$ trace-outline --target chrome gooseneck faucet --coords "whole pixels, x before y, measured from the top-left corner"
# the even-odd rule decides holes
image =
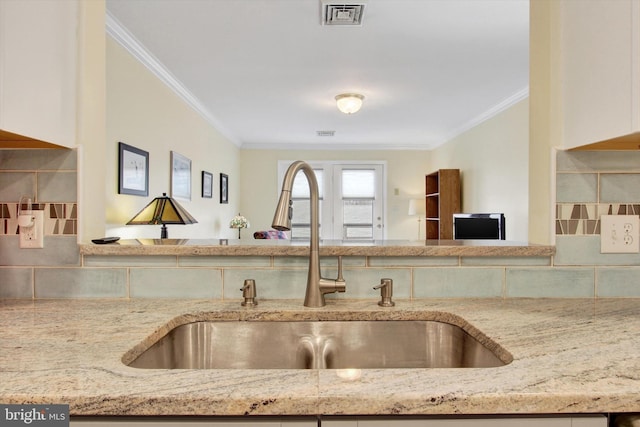
[[[296,161],[290,165],[284,177],[280,198],[274,216],[272,227],[277,230],[286,231],[291,229],[292,205],[291,195],[294,178],[298,171],[302,170],[308,181],[310,192],[310,217],[311,221],[308,275],[304,306],[309,307],[321,307],[325,305],[324,294],[338,292],[345,292],[346,284],[342,276],[342,265],[341,258],[338,259],[338,278],[334,280],[321,277],[319,255],[319,193],[317,181],[313,170],[310,165],[302,161]]]

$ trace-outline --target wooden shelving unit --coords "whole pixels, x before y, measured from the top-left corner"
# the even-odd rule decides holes
[[[426,239],[453,239],[453,213],[459,213],[461,209],[461,198],[460,175],[459,169],[441,169],[425,176],[426,199]]]

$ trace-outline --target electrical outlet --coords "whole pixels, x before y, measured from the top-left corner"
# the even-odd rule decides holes
[[[40,210],[35,210],[31,213],[33,224],[31,227],[20,227],[20,248],[44,248],[44,211]]]
[[[601,253],[640,253],[640,216],[636,215],[602,215],[600,219]]]

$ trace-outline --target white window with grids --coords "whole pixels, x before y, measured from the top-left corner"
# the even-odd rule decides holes
[[[319,210],[320,238],[326,240],[339,240],[368,241],[384,239],[384,216],[385,162],[308,161],[314,170],[318,182],[320,202]],[[295,178],[292,192],[293,210],[291,238],[297,240],[308,240],[310,235],[310,222],[309,189],[306,177],[303,172],[299,172]],[[292,161],[278,161],[279,193],[283,177]]]

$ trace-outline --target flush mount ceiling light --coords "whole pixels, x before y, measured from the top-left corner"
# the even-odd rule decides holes
[[[362,106],[364,96],[359,94],[353,93],[347,93],[343,94],[340,94],[335,97],[338,109],[342,112],[346,114],[352,114],[358,112]]]

